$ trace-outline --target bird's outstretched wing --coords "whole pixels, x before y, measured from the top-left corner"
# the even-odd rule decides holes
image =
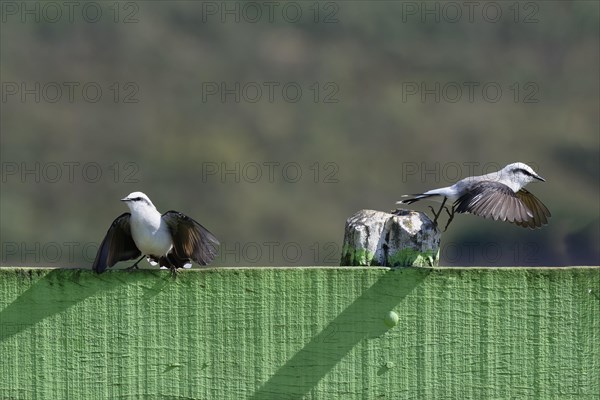
[[[115,219],[108,230],[106,235],[100,246],[93,264],[92,268],[96,273],[101,273],[118,262],[128,260],[139,257],[141,253],[137,247],[131,235],[130,226],[130,213],[124,213]]]
[[[548,222],[547,217],[551,216],[547,208],[534,196],[529,192],[523,189],[516,193],[509,187],[501,183],[494,181],[482,181],[475,184],[454,203],[456,213],[469,213],[486,218],[514,223],[523,227],[536,228],[540,227]]]
[[[182,213],[175,211],[168,211],[161,216],[169,228],[173,241],[173,252],[176,258],[170,257],[168,258],[174,262],[176,268],[183,266],[187,261],[192,260],[201,265],[207,265],[216,257],[219,243],[215,236],[199,223]]]
[[[530,210],[533,215],[533,218],[525,222],[515,222],[516,224],[524,227],[528,227],[534,229],[542,226],[548,224],[548,218],[552,216],[548,209],[538,198],[528,191],[524,189],[520,189],[516,194],[517,198]]]

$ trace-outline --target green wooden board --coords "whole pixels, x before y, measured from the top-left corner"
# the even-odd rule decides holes
[[[109,272],[99,276],[87,271],[1,268],[0,277],[0,399],[474,399],[600,399],[600,268],[516,268],[480,269],[295,268],[209,269],[184,271],[174,280],[167,271]],[[398,316],[395,327],[389,311]]]

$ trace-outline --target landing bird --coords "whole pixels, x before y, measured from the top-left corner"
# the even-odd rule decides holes
[[[191,267],[191,260],[201,265],[207,265],[215,258],[219,242],[212,233],[191,218],[177,211],[169,211],[161,215],[147,196],[140,192],[134,192],[120,200],[125,202],[132,213],[124,213],[114,220],[100,246],[92,267],[95,272],[101,273],[118,262],[133,259],[142,256],[139,260],[128,269],[137,268],[137,264],[146,257],[151,264],[169,268],[174,274],[177,268],[186,267]]]
[[[499,171],[481,176],[467,177],[448,187],[430,190],[421,194],[401,196],[410,198],[396,202],[399,204],[410,204],[423,199],[429,199],[442,201],[442,205],[437,213],[431,208],[434,215],[434,222],[437,226],[437,220],[444,207],[449,216],[445,230],[454,217],[454,213],[469,213],[486,218],[513,223],[521,227],[538,228],[548,223],[548,219],[551,215],[546,206],[530,192],[524,189],[525,185],[535,180],[546,181],[531,168],[522,162],[516,162],[508,165]],[[447,200],[453,201],[451,212],[444,206]]]

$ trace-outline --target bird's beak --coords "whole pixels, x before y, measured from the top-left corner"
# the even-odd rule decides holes
[[[545,182],[546,182],[546,180],[540,176],[539,175],[535,175],[534,178],[540,181]]]
[[[120,199],[120,200],[125,202],[130,201],[130,199],[126,197],[127,198]]]

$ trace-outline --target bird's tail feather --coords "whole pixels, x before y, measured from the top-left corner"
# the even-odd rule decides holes
[[[396,202],[396,204],[411,204],[420,200],[431,197],[436,196],[438,196],[438,194],[415,194],[411,195],[404,195],[401,197],[411,197],[406,199],[402,200]]]

